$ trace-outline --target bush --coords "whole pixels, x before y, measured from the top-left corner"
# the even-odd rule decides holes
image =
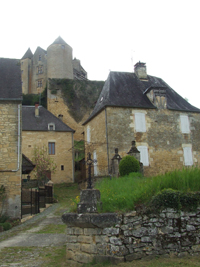
[[[151,202],[150,204],[150,208],[156,211],[157,210],[158,211],[164,208],[172,208],[176,210],[196,210],[199,204],[200,198],[198,193],[188,192],[181,192],[177,190],[169,189],[163,189],[163,190],[159,192],[156,196],[153,197]]]
[[[120,176],[124,176],[127,175],[132,172],[138,172],[140,169],[140,165],[138,160],[132,156],[128,156],[130,155],[123,157],[119,164],[119,170]]]
[[[11,229],[12,225],[8,222],[3,222],[5,223],[0,223],[0,226],[3,226],[4,231],[6,231],[10,229]]]

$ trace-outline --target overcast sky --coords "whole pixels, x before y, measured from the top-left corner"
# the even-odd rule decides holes
[[[21,58],[29,47],[34,53],[38,45],[46,50],[49,45],[60,35],[73,49],[73,57],[80,59],[83,67],[87,72],[89,80],[106,80],[110,70],[133,72],[133,65],[139,61],[145,62],[147,67],[147,73],[161,78],[183,97],[189,99],[190,104],[200,108],[200,85],[199,81],[200,43],[200,0],[194,0],[136,0],[106,0],[58,0],[54,1],[48,0],[17,0],[0,1],[1,12],[0,20],[1,30],[0,57],[11,58]]]

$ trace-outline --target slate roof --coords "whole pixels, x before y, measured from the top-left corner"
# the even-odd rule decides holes
[[[51,44],[67,44],[60,36]]]
[[[184,99],[178,94],[166,83],[162,79],[153,76],[147,75],[148,81],[141,80],[137,77],[135,73],[119,72],[110,72],[110,73],[106,81],[93,111],[87,120],[82,124],[84,125],[94,117],[107,106],[122,107],[138,108],[149,109],[157,109],[148,98],[144,92],[149,88],[166,88],[167,109],[180,111],[191,112],[196,112],[200,113],[200,109],[193,106]]]
[[[39,46],[38,46],[34,54],[34,56],[37,52],[38,53],[44,52],[46,55],[47,51],[42,48]]]
[[[31,59],[33,55],[32,51],[31,51],[29,47],[28,49],[24,55],[21,59],[22,60],[27,58]]]
[[[17,59],[0,58],[0,100],[22,100],[22,95],[21,76],[20,61]]]
[[[39,106],[39,117],[35,117],[35,106],[22,106],[22,130],[25,131],[48,131],[48,124],[50,123],[54,123],[55,125],[55,131],[64,132],[76,132],[72,129],[58,118],[55,116],[50,112],[48,110],[41,106]]]

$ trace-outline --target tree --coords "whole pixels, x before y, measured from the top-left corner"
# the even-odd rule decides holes
[[[47,147],[45,146],[41,147],[34,147],[34,152],[33,161],[36,166],[35,165],[34,173],[35,177],[38,181],[38,185],[45,182],[46,178],[46,174],[48,170],[49,171],[52,173],[55,173],[57,167],[53,159],[49,156]]]

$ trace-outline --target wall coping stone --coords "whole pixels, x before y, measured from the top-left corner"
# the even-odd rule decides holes
[[[122,220],[122,215],[120,215],[113,213],[104,213],[100,214],[88,213],[81,214],[73,213],[64,213],[62,216],[62,220],[67,226],[71,227],[90,228],[103,228],[115,226],[118,224],[120,224]]]

